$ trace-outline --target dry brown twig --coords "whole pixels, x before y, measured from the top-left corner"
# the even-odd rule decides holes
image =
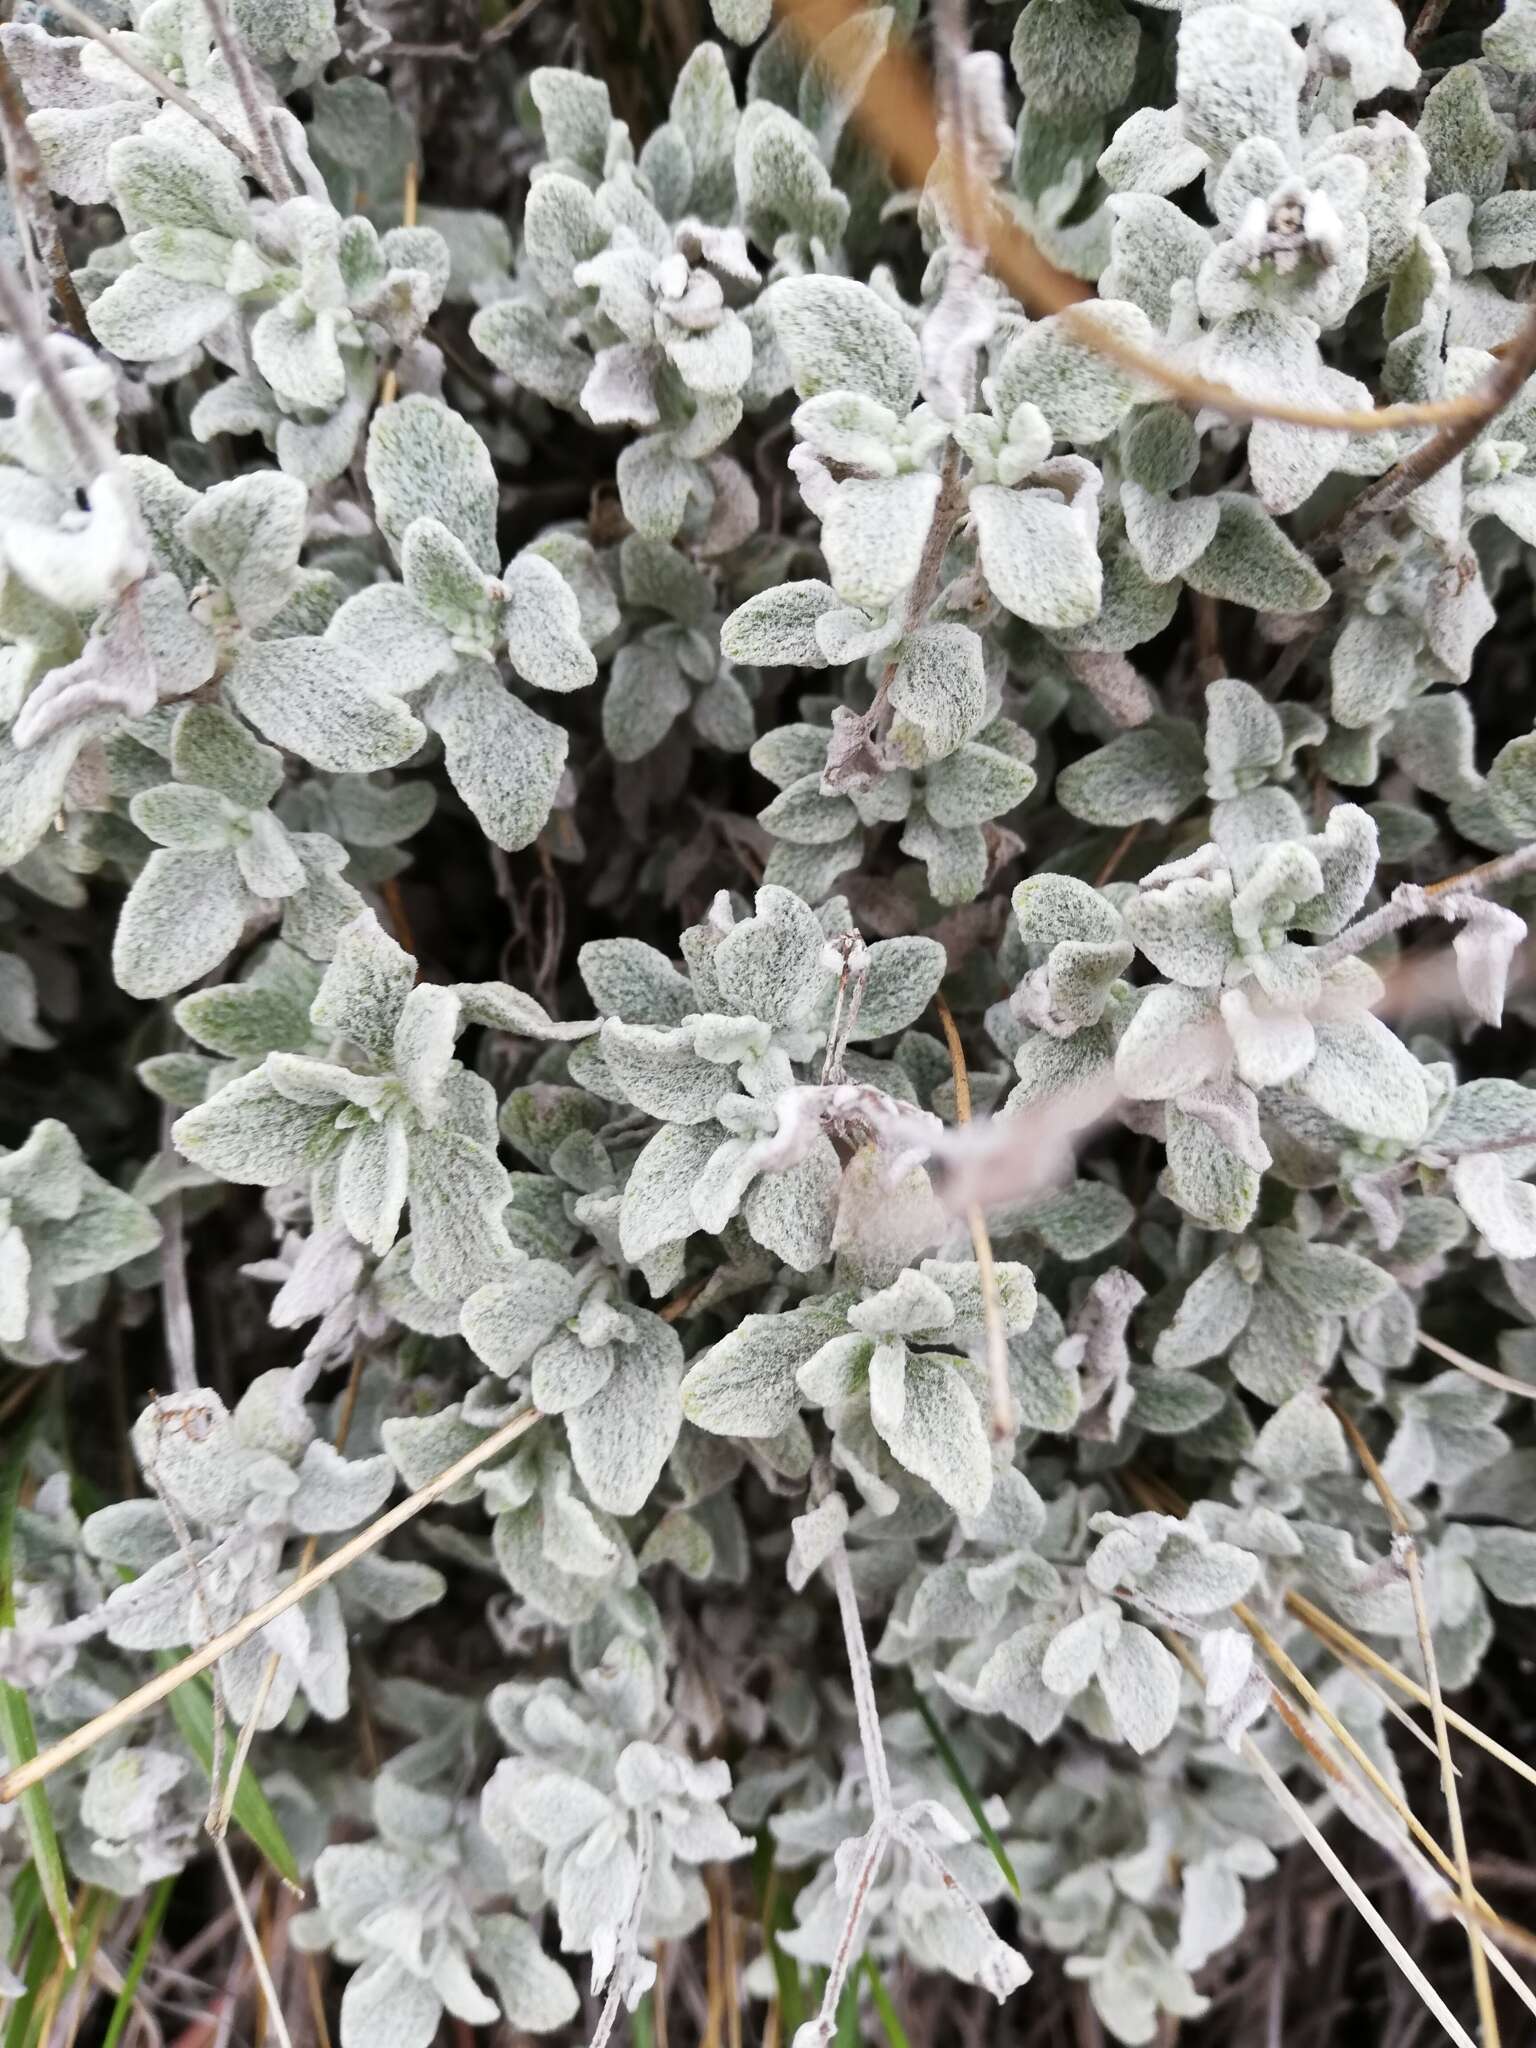
[[[201,0],[226,71],[240,101],[262,171],[261,181],[275,199],[283,201],[297,196],[297,188],[285,162],[272,127],[272,110],[263,98],[261,84],[243,40],[226,11],[222,0]]]
[[[1173,367],[1160,355],[1135,345],[1092,316],[1084,304],[1095,296],[1089,286],[1055,267],[992,192],[971,193],[970,200],[992,267],[1026,308],[1042,315],[1064,315],[1076,339],[1187,406],[1211,409],[1237,421],[1270,420],[1338,432],[1373,434],[1420,426],[1465,425],[1468,442],[1506,402],[1504,365],[1501,361],[1483,389],[1461,398],[1360,409],[1323,410],[1244,394],[1232,387]],[[871,75],[854,117],[903,183],[917,190],[924,185],[939,150],[933,95],[921,68],[906,50],[892,47]],[[837,72],[836,58],[825,53],[826,38],[858,15],[855,0],[779,0],[780,8],[807,47],[816,49],[829,70]],[[1536,354],[1536,318],[1525,329]]]
[[[1315,1852],[1431,2014],[1458,2048],[1477,2048],[1410,1953],[1327,1842],[1320,1829],[1249,1734],[1241,1736],[1240,1753]],[[1196,1656],[1177,1635],[1164,1628],[1158,1634],[1184,1667],[1204,1687],[1204,1674]]]
[[[414,227],[417,222],[419,190],[419,170],[416,160],[413,156],[407,162],[404,175],[402,203],[402,225],[407,228]],[[392,366],[384,374],[380,384],[379,402],[382,407],[394,403],[398,393],[398,377],[396,369]]]
[[[209,1829],[216,1841],[222,1841],[227,1832],[246,1761],[281,1660],[281,1651],[270,1652],[262,1671],[254,1704],[241,1728],[223,1791]],[[344,1450],[355,1411],[365,1354],[360,1346],[355,1354],[333,1441],[338,1453]],[[296,1574],[302,1578],[312,1569],[318,1555],[319,1537],[311,1534],[301,1552]]]
[[[29,231],[48,273],[53,294],[65,322],[78,338],[89,343],[93,340],[68,263],[51,190],[44,174],[40,154],[28,123],[28,106],[19,81],[6,53],[0,49],[0,128],[18,221],[23,239]]]
[[[304,1599],[311,1591],[333,1578],[503,1451],[543,1416],[532,1407],[519,1413],[426,1483],[236,1623],[32,1759],[0,1778],[0,1805],[12,1801],[33,1784],[41,1782],[110,1733],[137,1718]]]
[[[152,87],[158,96],[196,120],[238,160],[249,177],[280,200],[292,196],[291,180],[284,191],[269,185],[267,169],[254,149],[189,94],[81,8],[71,0],[50,0],[51,9],[77,31],[103,46],[122,65]]]
[[[1394,1549],[1406,1570],[1440,1762],[1442,1789],[1446,1804],[1461,1901],[1469,1918],[1475,1911],[1478,1897],[1470,1872],[1469,1855],[1451,1751],[1419,1555],[1406,1514],[1353,1417],[1342,1405],[1330,1399],[1328,1405],[1340,1422],[1385,1511],[1394,1533]],[[1469,1929],[1469,1949],[1484,2048],[1499,2048],[1500,2034],[1485,1953],[1475,1931]]]

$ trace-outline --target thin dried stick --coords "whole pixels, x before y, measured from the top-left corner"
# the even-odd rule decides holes
[[[1406,48],[1411,55],[1417,58],[1425,45],[1436,32],[1447,10],[1449,0],[1425,0],[1406,39]]]
[[[1318,1827],[1249,1734],[1242,1735],[1240,1753],[1305,1838],[1433,2016],[1459,2048],[1477,2048],[1407,1950],[1338,1857]],[[1188,1671],[1203,1685],[1203,1674],[1197,1658],[1178,1636],[1164,1629],[1160,1636]]]
[[[1420,1330],[1418,1334],[1419,1345],[1481,1382],[1508,1393],[1530,1399],[1536,1399],[1536,1385],[1517,1379],[1498,1370],[1487,1366]]]
[[[265,2010],[281,2048],[292,2048],[292,2043],[275,1986],[226,1842],[215,1840],[215,1852],[228,1889],[242,1936],[246,1945],[265,2006]]]
[[[304,1956],[306,1992],[317,2048],[332,2048],[331,2036],[326,2016],[318,1960],[313,1953]]]
[[[1375,1673],[1422,1707],[1430,1706],[1430,1696],[1423,1687],[1306,1596],[1290,1590],[1283,1597],[1287,1610],[1334,1650],[1336,1654]],[[1535,1787],[1536,1769],[1449,1706],[1443,1708],[1448,1723]],[[1123,1476],[1131,1489],[1167,1512],[1185,1514],[1188,1506],[1172,1488],[1144,1474],[1128,1473]]]
[[[1401,883],[1381,907],[1361,918],[1311,955],[1316,966],[1325,969],[1344,957],[1360,953],[1407,924],[1432,915],[1452,920],[1468,915],[1469,907],[1480,901],[1484,890],[1536,869],[1536,841],[1517,852],[1479,868],[1426,885]]]
[[[1424,886],[1428,896],[1467,889],[1480,890],[1497,886],[1507,880],[1514,879],[1536,868],[1536,842],[1471,869]]]
[[[1366,1777],[1374,1790],[1397,1814],[1444,1874],[1459,1883],[1461,1874],[1453,1860],[1374,1763],[1366,1751],[1246,1603],[1237,1602],[1231,1610],[1267,1658],[1282,1673]],[[1480,1894],[1473,1892],[1472,1917],[1529,1955],[1536,1955],[1536,1936],[1499,1915]]]
[[[297,190],[272,130],[270,106],[263,100],[254,65],[242,39],[226,12],[222,0],[201,0],[227,73],[236,91],[262,167],[262,181],[276,200],[284,201],[297,196]]]
[[[222,1840],[228,1829],[244,1768],[281,1660],[281,1651],[271,1651],[263,1669],[254,1703],[239,1733],[232,1762],[220,1801],[210,1829],[216,1840]],[[354,1356],[351,1372],[338,1418],[334,1444],[338,1453],[344,1449],[355,1411],[364,1359],[364,1351],[359,1347]],[[319,1535],[310,1535],[301,1552],[297,1570],[301,1578],[314,1566],[318,1552]]]
[[[278,198],[292,197],[292,189],[278,191],[269,184],[265,168],[254,150],[186,91],[145,60],[71,0],[50,0],[51,9],[72,27],[107,49],[117,61],[144,81],[163,99],[195,119],[240,162],[248,176]]]
[[[869,1895],[891,1846],[895,1816],[888,1765],[875,1697],[869,1657],[846,1551],[840,1541],[827,1563],[835,1588],[845,1642],[873,1815],[849,1889],[849,1903],[827,1975],[822,2000],[815,2019],[802,2030],[808,2040],[819,2040],[825,2047],[834,2037],[842,1994],[858,1950]]]
[[[1461,2048],[1477,2048],[1399,1940],[1337,1856],[1300,1801],[1291,1792],[1252,1738],[1245,1735],[1240,1749],[1243,1756],[1304,1837],[1450,2039]]]
[[[992,1248],[983,1211],[979,1203],[970,1203],[965,1212],[980,1279],[991,1403],[991,1431],[994,1441],[1007,1441],[1017,1433],[1017,1420],[1010,1383],[1008,1350]],[[955,1087],[957,1121],[963,1125],[971,1121],[971,1098],[964,1050],[954,1016],[943,994],[936,994],[934,1002],[949,1051]]]
[[[0,127],[19,219],[30,231],[51,279],[53,294],[68,326],[83,341],[93,340],[69,266],[51,190],[44,175],[38,146],[28,124],[28,105],[8,56],[0,49]]]
[[[1095,888],[1103,888],[1114,876],[1139,837],[1145,821],[1137,820],[1128,827],[1117,842],[1094,881]]]
[[[706,1925],[706,1957],[707,2013],[700,2048],[721,2048],[721,2033],[727,1999],[725,1983],[723,1928],[720,1919],[722,1904],[719,1870],[710,1871],[708,1883],[709,1915]]]
[[[1287,1608],[1317,1634],[1381,1676],[1399,1691],[1425,1708],[1432,1705],[1428,1691],[1304,1595],[1289,1591],[1284,1598]],[[1536,1768],[1495,1740],[1448,1705],[1443,1708],[1447,1722],[1523,1779],[1536,1787]]]
[[[1441,1768],[1441,1782],[1449,1819],[1452,1849],[1463,1907],[1470,1917],[1479,1901],[1470,1870],[1469,1856],[1423,1582],[1421,1562],[1409,1522],[1391,1486],[1350,1413],[1331,1399],[1328,1406],[1340,1421],[1394,1529],[1394,1546],[1407,1572]],[[1484,2048],[1499,2048],[1500,2034],[1486,1957],[1474,1930],[1469,1929],[1469,1948]]]
[[[0,259],[0,318],[26,350],[30,363],[85,475],[102,474],[115,466],[116,451],[95,426],[64,381],[49,345],[49,336],[28,294],[22,290],[10,264]]]
[[[742,2006],[736,1921],[732,1902],[729,1872],[722,1870],[720,1887],[722,1904],[722,1960],[726,1991],[726,2020],[728,2048],[742,2048]]]
[[[1343,433],[1380,433],[1415,426],[1470,422],[1469,440],[1508,398],[1476,392],[1458,399],[1360,409],[1325,410],[1257,397],[1170,366],[1164,357],[1135,345],[1087,312],[1082,303],[1093,296],[1090,286],[1052,266],[1013,216],[988,191],[975,196],[980,230],[992,265],[1016,296],[1031,309],[1064,316],[1077,340],[1189,405],[1214,409],[1239,422],[1266,419]],[[901,179],[914,189],[924,185],[939,150],[932,95],[921,69],[907,51],[892,47],[869,79],[855,117]],[[824,49],[826,37],[859,14],[854,0],[781,0],[782,12],[829,71],[838,72],[837,55]],[[1503,391],[1502,362],[1484,387]]]
[[[229,1628],[27,1762],[0,1778],[0,1804],[7,1803],[92,1747],[98,1740],[141,1715],[296,1605],[318,1586],[327,1583],[500,1453],[543,1417],[540,1410],[529,1408],[517,1414],[424,1485]]]
[[[1516,397],[1536,366],[1536,313],[1528,309],[1523,325],[1474,396],[1477,408],[1469,415],[1449,421],[1378,480],[1369,485],[1314,537],[1314,547],[1320,540],[1342,541],[1372,518],[1389,516],[1419,489],[1464,452],[1486,425]]]
[[[668,1993],[668,1943],[657,1940],[654,1953],[656,1975],[652,1996],[652,2020],[655,2048],[670,2048],[667,2015]]]
[[[407,163],[405,168],[402,204],[402,225],[409,228],[416,226],[418,202],[418,166],[413,156]],[[383,407],[395,402],[398,391],[398,375],[392,365],[385,373],[381,382],[379,401]]]
[[[680,1319],[703,1292],[713,1277],[713,1273],[707,1273],[684,1285],[658,1313],[663,1321],[673,1323]]]

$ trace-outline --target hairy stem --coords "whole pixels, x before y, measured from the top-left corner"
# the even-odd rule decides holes
[[[92,341],[85,313],[71,274],[51,190],[44,175],[39,150],[28,124],[28,108],[20,83],[6,53],[0,49],[0,127],[17,215],[24,242],[28,229],[48,272],[55,300],[67,325],[81,340]]]
[[[282,201],[297,196],[297,190],[272,131],[270,108],[263,98],[254,65],[221,0],[202,0],[214,39],[237,94],[262,167],[262,181],[274,197]]]
[[[283,199],[293,196],[293,187],[284,170],[281,190],[269,182],[267,170],[254,150],[186,91],[145,60],[71,0],[50,0],[51,9],[78,31],[108,50],[118,62],[152,87],[158,96],[188,114],[220,142],[239,162],[253,181],[267,189],[274,198]]]
[[[1467,909],[1458,898],[1479,899],[1484,891],[1536,869],[1536,841],[1516,851],[1461,874],[1427,885],[1401,883],[1384,905],[1360,919],[1311,955],[1316,965],[1324,970],[1342,958],[1360,953],[1407,924],[1432,915],[1452,920],[1467,916]]]
[[[1521,329],[1478,391],[1473,394],[1474,409],[1463,416],[1449,421],[1356,498],[1313,541],[1341,542],[1374,518],[1386,517],[1401,507],[1417,490],[1461,455],[1493,419],[1513,400],[1536,367],[1536,309],[1531,309]]]

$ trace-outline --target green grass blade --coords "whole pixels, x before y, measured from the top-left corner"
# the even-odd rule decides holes
[[[43,1916],[37,1920],[28,1952],[24,1994],[16,2000],[5,2029],[2,2048],[23,2048],[38,2008],[43,1987],[60,1958],[59,1938],[52,1920]]]
[[[859,2018],[859,1987],[861,1970],[855,1966],[846,1980],[838,2006],[834,2039],[835,2048],[859,2048],[860,2039]]]
[[[872,1957],[866,1955],[865,1967],[874,2003],[890,2048],[910,2048],[910,2044],[890,1994]]]
[[[642,1997],[631,2018],[631,2038],[632,2048],[654,2048],[653,1993],[649,1992]]]
[[[986,1817],[981,1802],[949,1740],[921,1693],[914,1693],[915,1702],[929,1732],[936,1752],[957,1789],[1016,1899],[1022,1899],[1021,1888],[1007,1851],[991,1822]]]
[[[39,1884],[34,1866],[29,1862],[20,1871],[11,1890],[10,1899],[13,1921],[12,1940],[8,1959],[13,1969],[17,1967],[25,1953],[32,1926],[41,1905]]]
[[[71,1911],[68,1881],[45,1786],[31,1786],[19,1797],[22,1816],[45,1903],[64,1953],[72,1966]],[[0,1628],[14,1627],[16,1614],[13,1573],[14,1526],[27,1456],[38,1419],[35,1411],[17,1427],[0,1467]],[[37,1754],[35,1727],[25,1693],[0,1680],[0,1741],[12,1766],[31,1761]]]
[[[148,1908],[141,1923],[121,1990],[115,2003],[102,2044],[102,2048],[117,2048],[131,2012],[135,1996],[165,1916],[176,1879],[172,1876],[162,1880],[152,1894]]]
[[[775,1974],[780,2014],[780,2038],[790,2043],[806,2016],[806,2004],[800,1969],[795,1959],[780,1948],[776,1935],[792,1924],[791,1908],[795,1886],[785,1883],[785,1874],[775,1865],[773,1837],[766,1826],[757,1838],[752,1865],[763,1937]]]
[[[242,1774],[233,1809],[233,1819],[285,1882],[298,1890],[302,1883],[296,1860],[272,1808],[249,1765]],[[211,1778],[213,1763],[213,1708],[211,1684],[201,1675],[181,1685],[170,1695],[169,1704],[181,1732]],[[174,1666],[178,1659],[174,1653],[163,1652],[156,1655],[162,1669]]]

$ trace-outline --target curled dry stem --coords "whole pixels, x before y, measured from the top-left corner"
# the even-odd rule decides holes
[[[1384,433],[1417,426],[1462,427],[1464,447],[1509,399],[1509,360],[1523,361],[1527,350],[1513,346],[1480,390],[1457,399],[1357,409],[1323,409],[1250,395],[1173,366],[1165,357],[1136,345],[1093,316],[1084,303],[1094,298],[1090,286],[1053,266],[1012,214],[988,191],[970,197],[991,265],[1013,293],[1033,313],[1062,316],[1079,342],[1188,406],[1216,411],[1235,421],[1269,420],[1342,433]],[[870,77],[854,116],[871,142],[908,186],[921,189],[939,151],[932,90],[921,68],[907,51],[892,47]],[[836,73],[839,59],[824,48],[827,37],[859,14],[855,0],[783,0],[783,10],[803,41]],[[1521,336],[1536,361],[1536,319],[1534,315]]]

